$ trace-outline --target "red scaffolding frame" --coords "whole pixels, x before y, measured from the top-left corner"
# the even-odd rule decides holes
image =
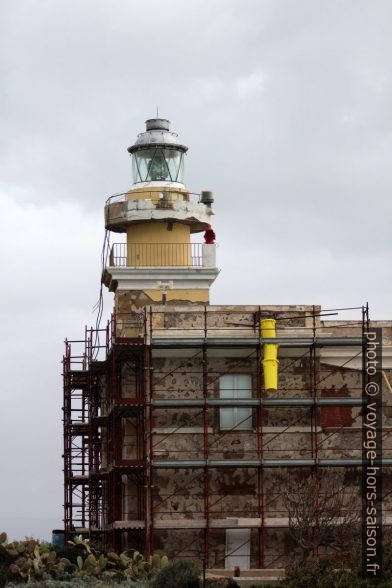
[[[319,441],[320,406],[344,406],[345,398],[327,398],[320,396],[322,382],[329,376],[320,370],[318,350],[323,345],[356,345],[362,352],[364,328],[369,319],[367,306],[362,309],[359,337],[322,337],[323,326],[318,321],[320,311],[314,306],[310,313],[312,325],[301,336],[291,337],[279,344],[304,349],[304,353],[294,358],[289,367],[300,360],[308,371],[306,395],[297,396],[297,391],[291,387],[293,406],[301,407],[299,422],[303,421],[305,412],[309,410],[310,426],[310,448],[306,457],[282,460],[271,458],[273,441],[285,433],[285,428],[274,436],[265,432],[265,410],[279,409],[280,403],[271,404],[264,393],[261,363],[263,339],[261,335],[260,320],[268,312],[261,308],[249,311],[244,307],[228,307],[224,312],[205,305],[203,311],[185,307],[180,311],[199,314],[195,329],[187,328],[185,334],[179,335],[178,328],[161,327],[158,337],[154,319],[171,312],[169,307],[146,307],[143,311],[114,316],[105,329],[86,329],[84,340],[67,341],[63,363],[64,393],[64,526],[67,540],[76,532],[104,542],[120,550],[127,536],[127,543],[149,555],[153,554],[156,534],[162,530],[179,531],[157,515],[171,496],[162,496],[158,505],[155,493],[161,471],[193,470],[201,483],[202,516],[181,528],[201,531],[190,545],[186,545],[174,555],[180,557],[182,552],[189,554],[195,543],[204,572],[218,563],[210,558],[211,535],[231,526],[217,516],[217,504],[224,502],[227,496],[211,490],[211,471],[231,471],[236,468],[251,468],[256,479],[257,494],[254,509],[243,512],[256,521],[251,528],[257,532],[257,566],[263,568],[286,563],[286,553],[266,556],[267,515],[271,512],[272,496],[268,502],[265,475],[272,468],[303,467],[313,475],[319,489],[320,468],[328,465],[328,458],[320,458],[320,447],[326,440]],[[255,385],[249,406],[255,426],[255,442],[253,453],[241,460],[217,459],[217,439],[210,434],[210,427],[217,407],[230,405],[211,396],[211,382],[220,377],[210,367],[209,351],[224,348],[248,350],[239,360],[238,365],[246,359],[254,364]],[[193,349],[200,364],[201,386],[200,395],[191,402],[157,395],[153,352],[157,349]],[[196,413],[188,421],[202,419],[201,459],[159,459],[154,429],[155,415],[176,408],[181,405]],[[285,325],[304,317],[303,311],[274,311],[269,314]],[[130,480],[136,490],[133,512],[128,512],[124,504],[124,480]],[[131,457],[126,455],[124,440],[124,419],[131,423],[134,434]],[[227,326],[224,319],[218,320],[219,328],[211,324],[211,317],[220,313],[230,316],[231,324]],[[124,393],[125,371],[134,391],[131,397]],[[360,406],[362,401],[358,393],[349,406]],[[229,431],[220,431],[218,440],[232,433],[238,424]],[[225,331],[232,331],[237,330],[235,338],[225,337]],[[173,435],[182,427],[180,422],[166,437]],[[355,467],[355,458],[348,460],[347,467]],[[176,371],[177,367],[161,377],[165,378]],[[236,315],[241,315],[241,323],[236,325]],[[338,427],[330,436],[340,431]]]

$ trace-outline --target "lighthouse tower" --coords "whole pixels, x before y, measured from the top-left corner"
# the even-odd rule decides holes
[[[125,195],[109,199],[105,208],[105,226],[109,231],[126,234],[126,242],[116,243],[112,246],[103,279],[109,290],[118,293],[127,293],[130,302],[137,306],[158,303],[209,303],[209,289],[219,272],[216,266],[216,247],[213,233],[210,229],[213,212],[211,206],[213,202],[212,192],[206,191],[196,194],[191,193],[184,184],[184,160],[188,149],[170,129],[170,120],[157,118],[146,120],[146,131],[139,134],[135,143],[127,149],[132,159],[133,185]],[[191,234],[206,232],[209,237],[197,243],[191,240]]]

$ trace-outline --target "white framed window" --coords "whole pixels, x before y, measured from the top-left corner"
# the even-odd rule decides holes
[[[227,374],[220,377],[219,382],[221,399],[247,399],[252,397],[252,377],[248,374]],[[220,429],[231,429],[235,427],[236,430],[252,430],[252,409],[249,407],[234,407],[220,408]]]

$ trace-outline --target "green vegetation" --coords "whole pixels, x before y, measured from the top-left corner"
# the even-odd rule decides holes
[[[76,578],[72,580],[66,580],[62,581],[58,580],[50,580],[34,581],[28,584],[30,586],[34,588],[95,588],[118,587],[120,583],[122,588],[150,588],[149,580],[144,581],[140,580],[136,581],[130,580],[123,580],[119,582],[108,577],[101,579],[89,576],[82,578]],[[6,588],[19,588],[21,584],[7,583]]]
[[[147,581],[165,568],[168,564],[168,557],[155,554],[147,562],[139,551],[134,551],[118,554],[96,548],[88,542],[78,538],[61,548],[56,548],[49,543],[27,538],[23,541],[8,542],[6,533],[0,533],[0,587],[23,583],[28,583],[34,586],[45,586],[54,588],[58,586],[108,586],[118,584],[142,587],[147,585]]]
[[[363,579],[361,576],[361,561],[359,553],[349,553],[345,559],[330,557],[323,557],[316,560],[297,567],[283,580],[277,585],[280,588],[363,588],[373,586],[377,586],[377,588],[392,588],[392,543],[388,541],[383,543],[383,578],[377,579]]]
[[[12,588],[26,583],[35,588],[102,588],[121,585],[125,588],[200,588],[200,570],[194,562],[186,561],[169,562],[167,557],[155,554],[147,560],[137,551],[132,550],[119,554],[107,550],[101,545],[95,545],[79,538],[75,539],[62,547],[58,547],[46,542],[41,542],[28,537],[23,541],[8,542],[6,533],[0,533],[0,588]],[[212,581],[208,583],[209,588],[232,588],[239,586],[229,579],[223,578],[220,582]]]
[[[0,588],[17,586],[26,583],[36,588],[102,588],[121,585],[125,588],[200,588],[200,569],[193,561],[178,561],[169,563],[167,557],[156,554],[147,560],[137,551],[133,550],[118,554],[78,538],[61,547],[55,547],[49,543],[27,538],[23,541],[8,542],[6,533],[0,533]],[[385,541],[383,545],[383,567],[384,577],[378,581],[362,579],[359,553],[347,553],[345,558],[339,557],[323,557],[296,567],[278,584],[279,588],[362,588],[370,586],[381,588],[392,588],[392,541]],[[237,585],[234,580],[223,579],[206,581],[209,588],[233,588]]]
[[[151,588],[172,588],[176,586],[183,588],[200,588],[200,583],[199,578],[200,570],[194,562],[188,561],[177,561],[170,564],[156,575],[151,584]]]

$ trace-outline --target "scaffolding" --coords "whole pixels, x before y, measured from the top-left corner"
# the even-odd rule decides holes
[[[229,556],[224,535],[227,529],[249,529],[251,568],[285,567],[290,555],[284,547],[278,553],[266,548],[288,526],[279,500],[282,492],[276,483],[277,475],[300,471],[314,479],[316,489],[320,488],[320,472],[325,468],[340,468],[355,473],[362,464],[360,427],[356,432],[354,447],[337,447],[332,443],[338,434],[348,430],[346,415],[353,424],[360,419],[363,400],[361,381],[355,376],[343,395],[328,387],[328,380],[336,371],[350,369],[350,362],[363,355],[365,330],[369,322],[368,307],[362,307],[360,321],[341,322],[338,336],[321,319],[319,306],[307,310],[254,307],[185,307],[155,306],[132,312],[117,312],[104,330],[86,329],[84,340],[67,342],[63,363],[64,387],[64,522],[66,539],[70,539],[75,532],[103,542],[116,549],[133,547],[148,555],[169,549],[171,557],[197,558],[204,570],[224,567]],[[262,345],[272,341],[261,336],[260,319],[266,316],[275,317],[279,335],[273,342],[279,344],[283,358],[279,374],[283,384],[273,398],[264,392],[262,372]],[[239,372],[252,373],[252,395],[248,398],[221,398],[217,392],[220,377]],[[353,355],[335,370],[323,363],[319,350],[348,347]],[[220,414],[223,409],[243,409],[245,417],[227,430],[220,425]],[[359,508],[351,485],[346,491],[353,508]],[[297,441],[299,447],[292,447],[288,433]],[[383,458],[383,465],[392,465],[392,458]],[[336,426],[324,426],[331,417]],[[241,475],[245,483],[237,483]]]

